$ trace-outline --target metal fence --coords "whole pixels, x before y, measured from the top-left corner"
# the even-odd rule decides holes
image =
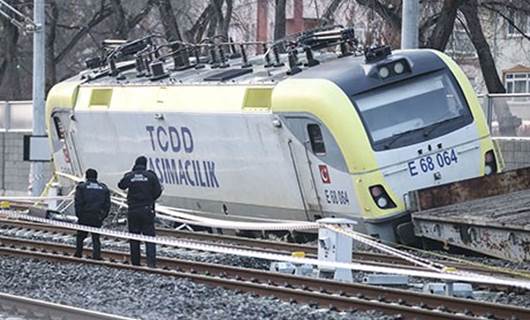
[[[488,122],[491,132],[494,137],[515,137],[530,138],[530,94],[490,94],[478,95]],[[31,131],[32,127],[32,101],[0,101],[0,132],[13,131]]]
[[[0,132],[11,132],[32,131],[32,101],[0,101]]]
[[[479,96],[485,114],[488,121],[491,134],[495,137],[516,138],[530,138],[530,94],[488,94]]]

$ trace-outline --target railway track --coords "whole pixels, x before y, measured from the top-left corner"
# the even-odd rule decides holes
[[[0,293],[0,313],[6,313],[12,316],[16,315],[17,317],[12,319],[22,319],[21,317],[29,319],[56,320],[134,320],[130,318],[99,312],[59,304],[12,295],[4,293]]]
[[[171,229],[157,228],[157,236],[178,238],[192,240],[202,243],[214,243],[242,249],[258,249],[265,252],[289,254],[293,252],[304,252],[307,257],[317,257],[317,247],[310,245],[290,243],[286,242],[257,239],[199,232],[180,231]],[[20,232],[20,234],[36,232],[36,235],[55,234],[73,235],[76,231],[65,228],[25,221],[6,219],[0,219],[0,228],[10,229],[14,232]],[[414,266],[408,262],[391,255],[364,251],[354,251],[353,256],[353,262],[369,262],[374,265],[389,267],[405,267],[410,269],[423,270],[423,268]],[[486,266],[452,262],[444,261],[437,261],[447,266],[460,270],[474,272],[492,276],[514,276],[530,278],[530,272],[526,271],[516,271],[503,269]],[[495,287],[484,285],[480,285],[480,287],[498,290],[502,290],[507,289],[504,287]],[[109,239],[105,237],[103,239]]]
[[[97,261],[72,257],[75,248],[67,245],[6,237],[0,237],[0,255],[12,255],[66,262],[88,263],[155,273],[168,276],[184,277],[200,283],[268,296],[273,296],[289,301],[293,300],[302,303],[315,304],[325,307],[331,307],[341,310],[375,310],[394,315],[399,314],[405,319],[484,319],[530,319],[530,310],[514,306],[488,303],[465,299],[427,294],[404,290],[350,283],[344,283],[322,279],[302,277],[265,271],[175,259],[163,258],[158,259],[158,268],[152,269],[128,265],[128,253],[104,250],[102,253],[103,261]],[[87,255],[89,250],[84,250]]]

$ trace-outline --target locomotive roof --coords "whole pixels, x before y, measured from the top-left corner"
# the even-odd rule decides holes
[[[265,67],[265,60],[261,55],[253,57],[249,59],[250,67],[246,68],[242,68],[243,63],[241,58],[227,60],[228,67],[222,68],[212,68],[212,64],[204,64],[204,68],[198,69],[193,67],[180,71],[173,70],[173,63],[168,61],[164,63],[164,68],[167,72],[167,76],[159,79],[154,79],[144,76],[138,76],[136,69],[126,67],[132,65],[134,61],[121,62],[118,67],[127,68],[126,70],[121,72],[119,76],[112,76],[105,71],[93,70],[88,70],[80,73],[81,78],[85,80],[85,84],[99,86],[147,85],[148,86],[157,85],[202,84],[206,85],[227,84],[240,84],[249,85],[253,84],[257,85],[262,84],[273,85],[289,77],[295,77],[298,75],[289,75],[289,71],[287,54],[280,54],[280,60],[281,66],[273,66]],[[326,66],[330,61],[337,60],[354,60],[358,63],[362,62],[362,58],[349,56],[339,59],[337,53],[327,52],[327,53],[315,54],[315,59],[319,60],[321,65]],[[306,72],[310,69],[319,66],[311,67],[300,65],[301,73]],[[224,74],[230,79],[222,79]],[[305,58],[300,62],[305,63]]]
[[[222,85],[264,85],[273,86],[277,83],[288,78],[301,79],[326,79],[335,83],[350,95],[445,67],[444,62],[435,54],[428,50],[412,50],[391,52],[388,46],[366,49],[363,55],[353,34],[353,28],[333,27],[309,32],[298,36],[295,40],[283,40],[269,45],[261,43],[266,53],[247,59],[243,43],[239,44],[241,48],[238,54],[233,43],[192,44],[179,42],[180,48],[161,57],[159,49],[172,47],[169,43],[158,45],[153,44],[154,35],[121,44],[102,59],[96,58],[87,60],[87,64],[93,68],[80,73],[79,78],[85,86],[137,86]],[[389,65],[399,60],[403,61],[408,71],[385,79],[377,75],[380,66]],[[222,47],[232,49],[232,58],[227,59]],[[205,49],[210,52],[210,57],[200,56],[199,51]],[[281,44],[288,53],[280,54]],[[195,56],[190,59],[189,52],[194,52]]]
[[[381,85],[381,81],[372,77],[367,77],[367,70],[370,66],[362,56],[353,56],[339,57],[337,53],[329,52],[315,55],[315,59],[319,60],[321,64],[311,67],[300,65],[301,72],[290,76],[287,60],[287,55],[280,55],[281,66],[265,67],[264,59],[258,56],[248,60],[253,65],[249,68],[241,68],[242,63],[241,59],[228,60],[229,66],[225,68],[213,68],[208,64],[202,69],[191,68],[181,71],[171,70],[173,66],[172,62],[166,62],[164,66],[168,74],[166,78],[154,79],[144,76],[138,76],[138,72],[133,68],[121,72],[119,76],[112,76],[108,74],[99,75],[97,70],[89,70],[81,73],[81,78],[85,77],[84,85],[105,86],[136,86],[181,85],[228,85],[232,84],[249,85],[273,85],[287,78],[295,78],[299,79],[310,78],[327,79],[333,81],[348,93],[353,94]],[[411,50],[407,51],[396,51],[380,63],[390,62],[405,57],[410,63],[412,70],[412,74],[419,74],[444,67],[443,62],[434,54],[427,50]],[[224,74],[230,76],[230,72],[237,76],[224,80],[222,78]],[[132,63],[130,60],[117,65],[122,67]],[[386,85],[392,81],[385,81]],[[305,58],[301,63],[306,63]]]

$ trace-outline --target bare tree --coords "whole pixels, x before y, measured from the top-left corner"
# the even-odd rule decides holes
[[[56,81],[57,79],[57,74],[55,56],[55,49],[57,30],[57,26],[59,18],[59,8],[55,0],[49,0],[48,7],[46,11],[47,17],[47,26],[46,45],[46,83],[45,87],[47,92]]]
[[[390,25],[392,29],[397,30],[401,30],[401,1],[392,1],[370,0],[356,0],[358,4],[373,9],[386,23]]]
[[[179,26],[170,0],[157,0],[157,4],[159,11],[160,16],[166,38],[168,41],[183,40],[181,35]]]
[[[121,2],[121,0],[109,0],[112,8],[114,19],[113,18],[114,24],[114,31],[115,35],[122,39],[126,39],[129,31],[127,19],[125,11]]]
[[[477,52],[483,74],[491,75],[484,79],[489,92],[494,93],[504,93],[505,89],[498,75],[497,71],[490,47],[484,35],[478,13],[478,5],[476,0],[468,0],[460,9],[466,20],[466,24],[469,31],[469,35]]]
[[[107,5],[105,0],[101,0],[100,4],[98,8],[88,20],[78,25],[61,25],[60,27],[63,29],[67,29],[75,31],[71,37],[67,40],[65,45],[61,48],[55,56],[54,62],[57,63],[61,62],[64,58],[68,56],[80,41],[81,41],[88,35],[91,30],[97,26],[102,22],[112,15],[113,12],[111,7]]]
[[[530,40],[530,37],[527,33],[527,31],[522,29],[523,26],[518,25],[515,20],[511,17],[509,13],[513,13],[515,12],[527,15],[527,20],[530,15],[530,1],[526,0],[520,0],[518,1],[508,1],[504,2],[494,1],[482,1],[480,4],[481,7],[486,9],[498,15],[508,24],[513,27],[516,32],[520,34],[524,38]]]
[[[205,32],[208,25],[208,21],[212,18],[210,18],[214,13],[214,8],[213,3],[210,2],[208,6],[207,5],[193,24],[191,28],[185,33],[188,40],[192,42],[199,42],[202,38]]]
[[[464,15],[466,20],[470,38],[476,50],[479,60],[481,69],[488,92],[493,93],[505,93],[505,89],[503,84],[499,77],[489,44],[488,44],[483,32],[481,23],[478,12],[478,4],[477,0],[469,0],[459,8]],[[521,119],[517,118],[512,115],[508,106],[505,104],[495,108],[499,122],[499,130],[502,135],[512,136],[516,136],[516,129],[521,123]]]
[[[19,70],[18,66],[19,64],[19,48],[17,44],[19,40],[19,31],[16,26],[12,24],[9,20],[2,16],[0,16],[0,24],[2,29],[1,40],[3,44],[3,53],[0,59],[0,95],[2,99],[13,100],[22,98]],[[10,4],[14,6],[18,6],[20,1],[14,1]]]
[[[433,31],[429,36],[427,41],[422,46],[435,49],[442,51],[446,48],[448,42],[453,30],[459,7],[463,4],[463,0],[444,0],[442,9],[436,20],[435,26]],[[431,21],[436,19],[430,18]]]
[[[110,3],[114,18],[113,23],[114,35],[122,39],[127,39],[132,29],[144,18],[149,14],[155,4],[155,0],[148,0],[138,13],[135,15],[129,14],[125,8],[121,0],[110,0]]]
[[[335,24],[334,23],[335,18],[334,20],[335,13],[344,0],[332,0],[326,8],[320,20],[321,20],[321,24],[322,26]]]
[[[226,10],[220,32],[220,34],[226,37],[227,38],[229,38],[229,30],[232,17],[233,13],[233,0],[225,0],[226,6]]]
[[[284,38],[286,35],[286,0],[275,0],[275,12],[274,35],[274,40],[278,40]]]

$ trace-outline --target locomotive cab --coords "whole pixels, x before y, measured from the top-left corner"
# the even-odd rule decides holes
[[[293,105],[304,103],[304,109],[316,115],[331,133],[340,149],[356,194],[358,207],[352,207],[353,214],[360,213],[366,225],[367,233],[384,240],[410,242],[413,231],[405,205],[405,199],[410,191],[496,172],[501,168],[497,159],[482,110],[468,80],[460,69],[450,58],[439,52],[431,50],[411,50],[390,52],[388,48],[383,47],[367,55],[347,60],[330,61],[326,66],[318,66],[280,84],[275,90],[275,95],[282,95],[288,90],[300,90],[304,86],[304,93],[313,97],[273,100],[276,110],[293,109]],[[323,96],[329,100],[333,94],[332,104],[319,100]],[[326,199],[326,194],[321,194],[322,199]],[[309,107],[309,99],[314,106]]]

